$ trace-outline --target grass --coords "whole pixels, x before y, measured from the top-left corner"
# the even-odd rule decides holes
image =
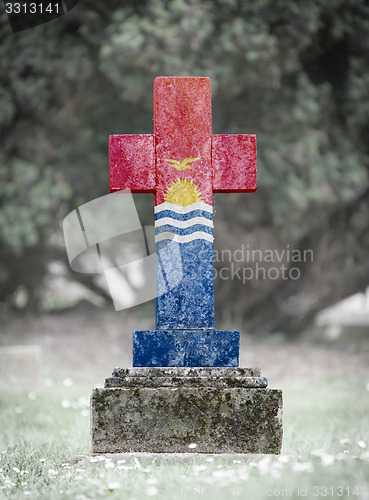
[[[154,497],[162,499],[187,498],[213,499],[286,497],[291,498],[369,498],[369,428],[368,424],[369,396],[365,380],[342,378],[327,379],[320,383],[311,384],[297,381],[284,385],[284,442],[282,454],[278,459],[271,457],[257,457],[248,464],[232,462],[225,464],[206,456],[190,465],[146,464],[139,461],[114,463],[108,458],[97,461],[86,461],[72,466],[70,460],[74,455],[90,453],[89,437],[88,397],[90,386],[48,387],[35,391],[2,390],[0,394],[0,498],[21,499],[28,497],[32,499],[137,499]]]

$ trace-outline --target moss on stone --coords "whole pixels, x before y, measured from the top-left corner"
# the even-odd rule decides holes
[[[92,447],[94,452],[106,453],[135,451],[158,452],[189,452],[188,445],[193,442],[197,444],[196,451],[202,453],[280,453],[282,441],[282,424],[279,415],[282,408],[282,392],[278,390],[264,389],[189,387],[166,388],[117,388],[95,389],[91,399],[92,423]]]

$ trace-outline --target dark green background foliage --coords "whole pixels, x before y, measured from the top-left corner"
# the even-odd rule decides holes
[[[64,248],[58,243],[62,218],[73,208],[108,192],[108,135],[112,133],[152,133],[152,82],[157,75],[211,76],[213,95],[213,132],[218,133],[257,133],[258,139],[259,188],[256,195],[217,195],[216,248],[237,249],[243,244],[258,249],[313,249],[315,262],[289,264],[301,270],[300,280],[216,281],[217,320],[238,321],[249,331],[284,331],[292,333],[305,326],[319,309],[369,284],[368,248],[369,138],[369,8],[364,0],[310,0],[298,2],[287,0],[172,0],[91,2],[81,0],[77,7],[56,21],[12,35],[4,12],[1,16],[0,79],[1,164],[0,169],[0,300],[9,307],[13,293],[22,285],[29,293],[28,307],[37,307],[39,291],[50,260],[65,260]],[[151,212],[152,198],[142,202]]]

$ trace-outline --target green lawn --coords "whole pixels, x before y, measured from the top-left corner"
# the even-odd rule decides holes
[[[221,464],[216,458],[206,456],[190,465],[146,464],[139,461],[115,463],[108,459],[71,465],[70,459],[75,455],[89,453],[89,423],[88,400],[90,387],[81,386],[44,388],[37,391],[0,391],[0,498],[67,499],[81,500],[90,498],[133,499],[156,497],[161,499],[184,498],[212,499],[290,497],[327,498],[369,498],[369,393],[364,380],[342,378],[326,379],[318,385],[311,386],[306,382],[295,382],[284,386],[284,439],[283,452],[279,459],[258,456],[250,464],[238,463]]]

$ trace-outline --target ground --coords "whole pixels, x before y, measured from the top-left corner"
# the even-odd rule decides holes
[[[36,500],[138,499],[152,497],[168,500],[180,498],[212,500],[216,498],[227,500],[234,497],[261,499],[285,496],[295,499],[319,497],[369,499],[368,463],[369,459],[369,432],[367,422],[369,410],[369,349],[366,337],[359,343],[350,337],[339,343],[324,343],[317,334],[304,335],[294,341],[286,342],[281,334],[264,338],[242,337],[240,366],[260,366],[271,387],[282,389],[284,397],[284,437],[281,457],[256,456],[246,459],[231,454],[226,457],[196,453],[196,443],[190,444],[188,452],[193,458],[173,463],[137,456],[117,458],[106,456],[92,457],[89,433],[89,396],[94,385],[102,384],[116,366],[130,367],[132,330],[154,327],[146,318],[136,319],[129,312],[116,313],[112,308],[96,309],[84,306],[59,314],[48,314],[37,317],[2,315],[0,341],[2,345],[22,344],[39,346],[42,354],[38,386],[32,376],[26,381],[29,387],[19,388],[14,383],[6,383],[7,372],[0,366],[0,498],[21,499],[27,496]],[[10,368],[19,374],[25,366],[10,364]]]
[[[39,316],[4,314],[1,323],[0,345],[12,345],[35,344],[40,346],[42,351],[43,371],[45,375],[82,377],[82,381],[94,380],[101,383],[109,376],[115,367],[132,367],[132,332],[136,329],[141,330],[155,327],[149,315],[140,319],[135,318],[129,311],[116,312],[111,305],[99,309],[83,302],[79,307],[60,313],[50,313]],[[294,340],[287,341],[279,334],[261,338],[245,335],[241,333],[240,366],[249,367],[261,367],[263,376],[269,378],[269,385],[275,387],[282,382],[302,379],[315,383],[327,377],[361,377],[369,379],[369,336],[350,342],[350,337],[336,341],[327,341],[314,335],[306,334]],[[236,325],[227,325],[233,329]]]

